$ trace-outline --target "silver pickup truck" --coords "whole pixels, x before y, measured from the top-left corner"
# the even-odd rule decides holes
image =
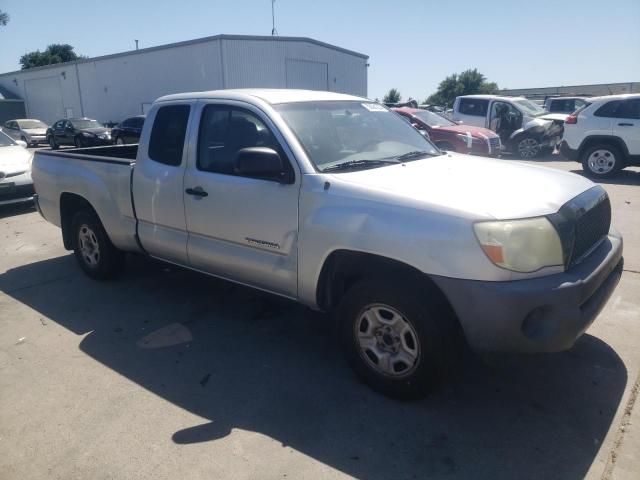
[[[37,152],[33,164],[36,202],[43,217],[61,228],[65,248],[73,250],[82,269],[97,280],[111,277],[122,267],[125,252],[137,253],[280,295],[335,315],[337,332],[354,369],[370,386],[393,397],[421,396],[446,375],[466,343],[476,351],[547,352],[568,349],[591,324],[614,290],[622,271],[622,238],[610,225],[611,209],[604,189],[577,175],[519,163],[442,152],[396,114],[368,99],[328,92],[285,90],[226,90],[163,96],[152,105],[138,145]]]

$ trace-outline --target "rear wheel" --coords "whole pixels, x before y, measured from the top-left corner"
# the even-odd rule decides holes
[[[360,281],[348,290],[338,309],[338,327],[347,359],[361,379],[374,389],[388,396],[405,399],[422,397],[441,381],[457,362],[461,350],[455,320],[449,313],[425,296],[425,292],[398,279],[392,281],[380,278]]]
[[[588,148],[584,151],[581,158],[583,169],[588,176],[594,178],[607,178],[614,175],[623,168],[623,155],[619,148],[612,145],[604,144],[599,144]]]
[[[53,150],[57,150],[59,147],[53,135],[50,135],[48,138],[48,142],[51,149]]]
[[[74,215],[72,222],[72,244],[75,256],[80,266],[87,275],[95,279],[104,280],[111,278],[121,270],[124,264],[124,253],[116,248],[110,241],[99,219],[95,213],[89,210],[81,210]]]

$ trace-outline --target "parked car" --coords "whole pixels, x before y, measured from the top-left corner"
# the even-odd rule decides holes
[[[5,205],[15,203],[27,202],[33,199],[34,190],[31,175],[31,166],[33,154],[26,149],[26,143],[20,140],[16,142],[13,138],[0,131],[0,205]]]
[[[114,143],[119,144],[123,144],[138,143],[144,122],[145,118],[145,115],[140,115],[125,119],[124,121],[112,128],[111,135]]]
[[[33,175],[37,191],[36,204],[44,218],[61,228],[64,247],[74,251],[79,265],[90,278],[108,279],[122,269],[125,251],[142,254],[286,297],[336,316],[338,336],[355,371],[372,387],[394,397],[415,397],[428,392],[457,362],[464,342],[479,351],[548,352],[568,349],[591,324],[614,290],[622,271],[622,238],[610,225],[610,204],[605,190],[582,176],[542,167],[452,153],[446,157],[425,137],[384,106],[363,98],[330,92],[264,89],[215,91],[168,95],[152,103],[139,144],[64,151],[41,150],[35,153]]]
[[[50,127],[46,130],[47,141],[52,149],[56,149],[61,145],[73,145],[78,148],[82,147],[106,145],[112,145],[111,131],[95,120],[86,118],[78,118],[76,119],[62,119],[57,121]]]
[[[43,143],[47,143],[46,137],[46,133],[48,126],[42,121],[35,119],[17,119],[13,120],[5,121],[3,131],[16,140],[20,140],[24,142],[28,145],[32,145],[34,146]]]
[[[410,120],[415,128],[427,132],[432,142],[441,150],[487,156],[499,156],[501,151],[501,144],[499,136],[492,131],[485,128],[458,124],[436,113],[420,109],[403,107],[391,109]]]
[[[544,109],[551,113],[563,113],[570,114],[583,107],[587,102],[586,97],[550,97],[545,100]]]
[[[567,117],[560,152],[564,157],[581,163],[586,174],[595,178],[604,178],[612,176],[625,167],[640,164],[640,93],[589,98],[587,103],[580,109]]]
[[[533,159],[542,152],[551,152],[561,140],[564,120],[566,115],[549,113],[538,105],[523,97],[505,97],[493,95],[470,95],[457,97],[454,103],[453,112],[453,121],[460,121],[465,124],[488,128],[498,134],[505,149],[517,155],[523,159]]]

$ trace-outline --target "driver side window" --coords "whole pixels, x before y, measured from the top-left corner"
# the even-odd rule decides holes
[[[283,151],[275,137],[262,120],[249,111],[235,107],[219,105],[207,105],[203,111],[199,128],[197,168],[203,171],[229,175],[237,175],[234,168],[234,161],[239,150],[251,147],[264,147],[273,149],[279,154],[283,161],[286,170],[292,170]]]

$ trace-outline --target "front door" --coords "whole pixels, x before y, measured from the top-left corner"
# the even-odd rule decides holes
[[[188,233],[188,257],[192,267],[218,276],[295,298],[297,291],[297,262],[298,198],[301,179],[291,153],[279,133],[264,114],[254,107],[240,102],[200,102],[196,115],[200,120],[197,147],[190,152],[188,166],[185,175],[185,209]],[[248,147],[267,147],[276,150],[283,160],[285,170],[291,180],[287,183],[243,176],[235,173],[234,160],[238,151]]]
[[[188,147],[189,143],[185,141],[193,102],[183,102],[160,107],[151,113],[150,121],[153,126],[147,138],[148,150],[138,152],[138,161],[134,168],[133,181],[134,204],[138,222],[138,233],[141,244],[150,255],[182,265],[187,265],[187,237],[184,206],[184,187],[183,183]]]
[[[511,136],[511,134],[522,127],[523,117],[520,111],[516,109],[513,105],[507,102],[495,101],[491,103],[490,122],[490,129],[497,133],[500,137],[503,144],[507,143]]]

